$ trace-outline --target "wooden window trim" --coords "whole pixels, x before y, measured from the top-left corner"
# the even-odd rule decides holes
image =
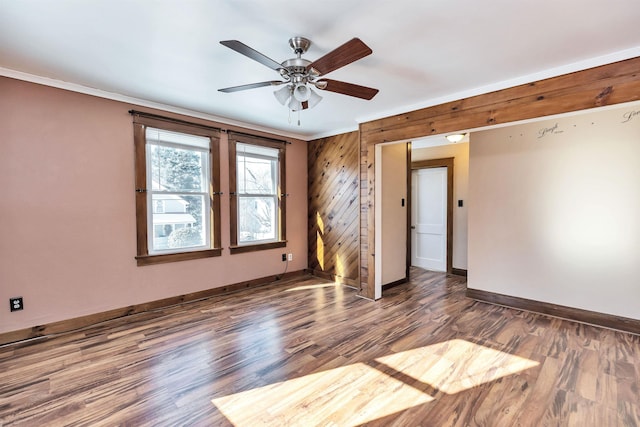
[[[138,266],[150,265],[219,256],[222,252],[221,239],[220,213],[221,209],[220,196],[220,130],[209,126],[132,110],[130,113],[133,117],[134,133],[135,174],[136,226],[137,253],[136,258]],[[206,137],[210,138],[210,181],[209,186],[210,208],[210,236],[211,248],[203,250],[189,251],[155,255],[149,255],[147,220],[146,144],[146,127],[154,127],[160,129]]]
[[[286,189],[286,141],[267,138],[235,132],[229,132],[229,180],[230,202],[230,254],[244,253],[277,248],[286,247],[287,242],[286,237],[286,200],[287,196]],[[279,235],[277,240],[273,242],[269,242],[243,245],[238,245],[237,223],[238,205],[238,198],[236,193],[237,187],[237,175],[236,144],[241,143],[262,146],[277,149],[279,153],[278,158],[279,165],[278,218],[277,217]]]
[[[286,247],[288,241],[277,241],[271,242],[258,244],[254,244],[238,246],[230,246],[230,253],[233,254],[252,252],[277,248]]]

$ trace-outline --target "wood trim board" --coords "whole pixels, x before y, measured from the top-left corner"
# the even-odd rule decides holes
[[[466,269],[452,268],[451,274],[457,275],[460,276],[467,277],[468,274]]]
[[[482,302],[506,306],[512,308],[524,310],[552,316],[574,321],[600,326],[636,334],[640,334],[640,320],[633,319],[576,308],[511,296],[481,290],[473,289],[466,289],[466,297]]]

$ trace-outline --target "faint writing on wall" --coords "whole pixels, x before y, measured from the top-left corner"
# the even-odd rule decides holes
[[[537,138],[539,139],[551,134],[558,134],[563,132],[563,131],[559,129],[559,126],[557,122],[553,127],[545,128],[541,128],[538,132],[538,136]]]
[[[631,121],[632,120],[636,117],[640,116],[640,110],[635,110],[637,111],[630,111],[623,114],[623,119],[622,123],[626,123]]]

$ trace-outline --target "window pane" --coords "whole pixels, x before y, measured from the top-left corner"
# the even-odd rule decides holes
[[[238,244],[249,243],[255,241],[276,240],[277,236],[275,198],[273,197],[239,197],[238,222]]]
[[[154,230],[151,249],[153,252],[196,247],[206,245],[206,231],[207,227],[205,213],[207,208],[204,196],[198,195],[179,195],[152,194],[152,202],[154,206],[160,203],[164,205],[164,213],[152,212],[152,225]]]
[[[276,186],[274,181],[276,165],[276,161],[271,159],[257,158],[238,154],[237,157],[238,193],[243,194],[275,194],[275,190]]]
[[[147,160],[151,171],[151,185],[153,190],[178,191],[187,191],[206,192],[206,177],[204,174],[208,167],[208,153],[202,151],[178,148],[152,144],[148,144]]]

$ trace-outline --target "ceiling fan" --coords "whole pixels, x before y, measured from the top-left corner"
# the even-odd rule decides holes
[[[320,89],[363,99],[370,100],[378,93],[377,89],[325,78],[323,76],[337,69],[347,65],[371,54],[372,50],[358,38],[354,38],[316,60],[312,62],[301,57],[308,49],[311,44],[310,40],[303,37],[293,37],[288,41],[296,56],[281,63],[275,61],[237,40],[220,41],[221,44],[266,66],[278,72],[282,80],[274,80],[224,88],[218,91],[228,93],[268,86],[287,85],[275,91],[274,95],[282,105],[287,105],[291,111],[298,111],[313,107],[323,98],[313,91],[310,86]]]

